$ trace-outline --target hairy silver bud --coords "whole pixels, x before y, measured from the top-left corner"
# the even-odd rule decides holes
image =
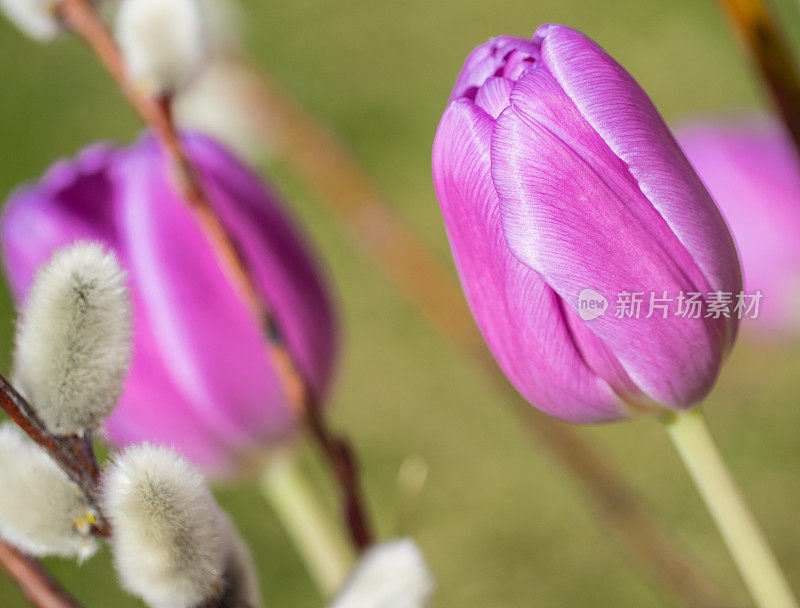
[[[170,95],[180,90],[192,80],[201,69],[207,53],[207,43],[202,13],[196,0],[122,0],[117,17],[116,33],[126,64],[131,82],[149,95],[155,97]]]
[[[98,244],[82,242],[58,252],[37,272],[18,324],[13,376],[14,382],[52,433],[67,434],[98,427],[114,408],[121,394],[131,357],[131,307],[125,283],[125,276],[114,255]]]
[[[174,451],[166,448],[143,444],[128,449],[115,459],[104,475],[103,490],[104,510],[114,529],[112,542],[115,566],[122,586],[154,608],[192,608],[211,598],[219,596],[224,591],[225,547],[219,532],[219,511],[201,473]]]
[[[11,22],[24,33],[30,37],[41,42],[46,42],[55,38],[62,28],[56,16],[56,0],[0,0],[0,9]]]
[[[83,493],[42,449],[25,435],[15,424],[8,422],[0,425],[0,536],[24,552],[36,556],[56,555],[84,560],[96,551],[96,543],[91,533],[91,524],[95,521],[97,514],[90,506]]]
[[[434,583],[423,556],[416,544],[410,539],[404,539],[375,546],[366,552],[354,569],[339,595],[329,608],[423,608],[428,605],[434,589]]]

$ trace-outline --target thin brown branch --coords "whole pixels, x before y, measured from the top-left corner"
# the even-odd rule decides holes
[[[305,112],[270,78],[260,73],[257,78],[249,78],[251,104],[259,110],[252,114],[263,121],[255,127],[259,137],[271,151],[284,160],[312,189],[317,198],[338,217],[358,247],[372,260],[439,332],[479,364],[502,389],[518,415],[556,459],[571,473],[598,514],[605,528],[609,530],[634,561],[678,601],[693,608],[728,608],[737,605],[706,576],[703,566],[690,558],[653,516],[647,507],[604,456],[567,425],[544,415],[524,401],[508,383],[477,331],[462,294],[451,273],[431,251],[393,212],[355,162],[328,130]],[[242,70],[241,59],[233,59]]]
[[[74,435],[63,436],[51,434],[30,405],[0,373],[0,408],[34,441],[46,451],[76,485],[82,490],[91,506],[98,514],[99,519],[94,529],[95,533],[101,536],[108,536],[108,530],[99,507],[98,493],[99,471],[90,442],[90,437],[81,437]]]
[[[36,561],[4,542],[0,540],[0,566],[17,584],[27,601],[36,608],[82,608],[80,604]]]
[[[344,516],[354,544],[360,551],[372,542],[372,535],[363,499],[353,453],[345,439],[334,435],[327,427],[316,399],[288,349],[279,323],[262,297],[243,254],[227,230],[208,199],[171,118],[168,100],[158,100],[147,97],[129,83],[120,51],[106,25],[89,0],[61,0],[59,7],[61,18],[77,34],[81,36],[95,53],[144,122],[150,126],[159,139],[173,169],[176,185],[185,201],[194,212],[198,221],[215,250],[218,260],[255,318],[260,320],[266,339],[271,360],[282,380],[284,391],[297,414],[303,418],[312,436],[316,439],[334,474],[342,494]]]
[[[83,608],[81,604],[64,589],[41,564],[0,539],[0,566],[17,585],[28,603],[37,608]],[[223,604],[218,600],[212,600],[197,607],[200,608],[220,608]]]
[[[758,69],[772,97],[776,108],[800,155],[800,76],[796,59],[771,9],[765,0],[719,0],[727,15],[753,62]]]

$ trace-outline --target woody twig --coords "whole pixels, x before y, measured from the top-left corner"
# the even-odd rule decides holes
[[[771,95],[775,106],[799,154],[800,154],[800,74],[795,57],[780,26],[767,2],[763,0],[719,0],[729,19],[731,25],[736,32],[754,64],[760,72],[764,83]]]
[[[259,321],[266,339],[269,355],[282,381],[285,394],[298,414],[303,418],[310,433],[316,440],[332,471],[342,494],[343,514],[354,545],[361,551],[372,542],[372,534],[364,504],[355,458],[347,440],[333,433],[328,427],[315,396],[287,347],[280,324],[260,294],[244,255],[227,230],[208,199],[191,160],[188,155],[173,122],[168,99],[154,99],[146,96],[129,83],[120,51],[106,24],[89,0],[60,0],[59,16],[71,30],[84,39],[113,78],[126,98],[159,139],[172,167],[175,185],[188,206],[193,210],[198,221],[215,250],[218,260],[253,315]]]

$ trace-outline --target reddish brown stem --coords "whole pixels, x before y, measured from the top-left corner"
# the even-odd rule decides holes
[[[322,424],[323,419],[318,409],[314,409],[308,419],[308,426],[310,431],[316,438],[328,461],[330,462],[339,484],[343,489],[343,516],[353,542],[356,548],[360,551],[366,550],[373,541],[373,534],[362,511],[363,497],[359,483],[360,476],[352,448],[346,440],[332,433]]]
[[[65,23],[87,42],[140,116],[152,129],[159,139],[172,166],[177,188],[195,215],[214,249],[221,265],[255,318],[260,320],[266,337],[270,357],[282,381],[285,393],[297,414],[304,419],[311,434],[316,439],[334,474],[342,494],[344,515],[355,546],[359,549],[365,548],[372,540],[367,514],[363,506],[362,494],[352,451],[344,439],[333,435],[327,427],[315,398],[287,347],[279,324],[259,292],[245,257],[208,200],[192,163],[186,152],[170,115],[168,100],[148,98],[128,82],[121,54],[105,23],[88,0],[60,0],[60,14]]]
[[[36,561],[4,542],[0,540],[0,566],[16,582],[27,601],[37,608],[82,608],[80,604]]]
[[[772,97],[776,108],[800,155],[800,73],[793,53],[767,2],[760,0],[719,0],[729,18],[729,20],[758,69]]]
[[[104,537],[109,533],[99,508],[98,491],[99,471],[90,442],[90,436],[80,437],[73,435],[62,436],[51,434],[28,403],[0,373],[0,408],[34,441],[43,448],[84,493],[93,509],[98,513],[99,520],[95,532]]]
[[[0,567],[14,580],[29,603],[36,608],[83,608],[81,604],[75,599],[53,578],[51,574],[36,561],[0,539]],[[210,601],[197,608],[220,608],[220,601]]]

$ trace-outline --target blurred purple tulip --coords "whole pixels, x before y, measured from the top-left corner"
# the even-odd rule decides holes
[[[433,176],[456,264],[474,316],[497,360],[516,388],[543,411],[568,421],[591,422],[621,418],[637,410],[688,408],[703,399],[714,385],[723,358],[736,338],[737,318],[684,318],[675,314],[646,316],[646,302],[639,318],[619,317],[611,310],[587,321],[578,312],[580,293],[596,294],[610,302],[624,292],[677,296],[681,293],[738,292],[742,284],[735,248],[724,221],[646,94],[626,71],[588,37],[561,25],[542,25],[531,40],[500,37],[476,48],[467,58],[437,132],[433,150]]]
[[[721,122],[699,125],[687,126],[677,131],[677,138],[686,155],[711,193],[730,227],[741,258],[746,291],[764,293],[758,316],[744,326],[755,328],[763,337],[780,338],[800,333],[800,161],[792,143],[780,126],[774,123],[752,121],[748,123]]]
[[[38,183],[13,192],[1,220],[2,255],[16,300],[24,298],[35,269],[56,250],[77,240],[100,240],[116,251],[127,271],[134,301],[135,330],[134,359],[121,403],[107,424],[111,438],[121,446],[144,440],[174,446],[212,475],[228,473],[290,432],[296,421],[268,358],[260,329],[227,279],[194,216],[171,188],[169,172],[156,141],[148,136],[127,150],[98,145],[82,152],[75,160],[57,162]],[[283,329],[289,347],[317,394],[323,396],[330,384],[336,353],[335,317],[318,267],[303,239],[271,193],[236,159],[209,138],[193,135],[184,139],[212,202],[255,273],[257,283]]]

